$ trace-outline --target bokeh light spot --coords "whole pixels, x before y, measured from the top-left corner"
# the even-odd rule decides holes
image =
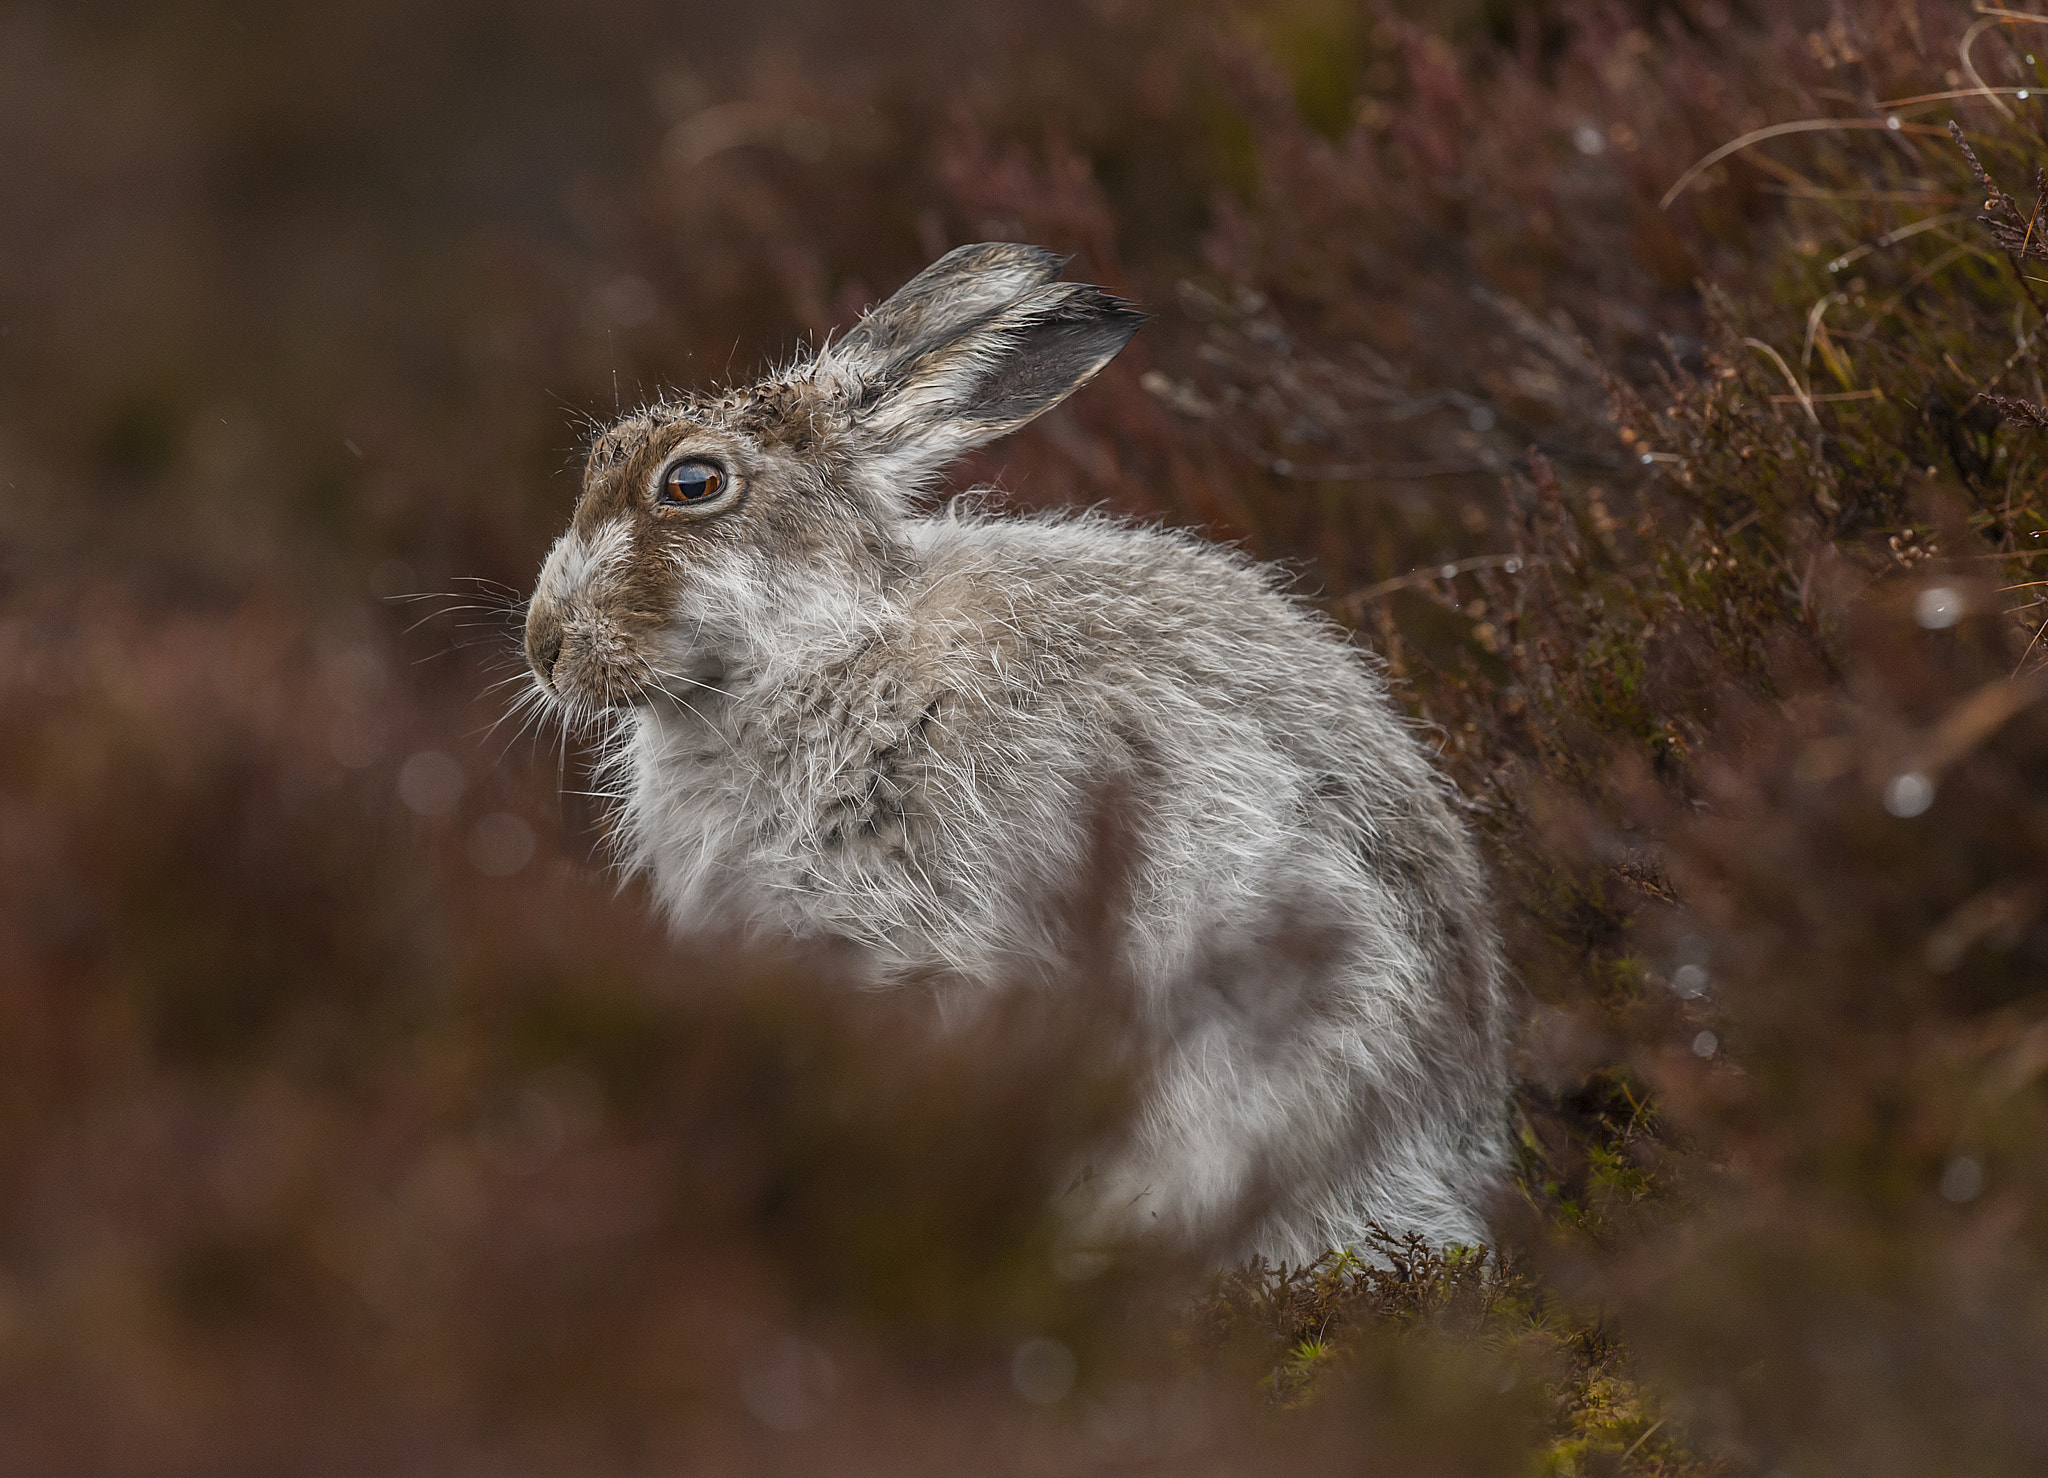
[[[532,828],[522,817],[506,812],[493,812],[479,819],[468,834],[467,851],[471,863],[483,875],[493,877],[507,877],[517,873],[530,861],[536,848],[536,839]]]
[[[837,1371],[829,1355],[820,1347],[795,1335],[768,1336],[743,1365],[740,1376],[741,1401],[751,1416],[771,1430],[782,1432],[804,1431],[821,1420],[837,1389]]]
[[[1985,1178],[1981,1165],[1973,1158],[1963,1156],[1952,1159],[1944,1169],[1939,1185],[1940,1193],[1949,1202],[1960,1204],[1976,1199],[1982,1192]]]
[[[1053,1405],[1064,1399],[1073,1388],[1078,1368],[1074,1354],[1064,1345],[1048,1338],[1033,1338],[1018,1346],[1012,1360],[1012,1380],[1019,1394],[1036,1405]]]
[[[400,799],[409,809],[422,816],[436,816],[445,814],[454,808],[466,787],[466,778],[460,764],[444,752],[429,750],[412,754],[400,768],[396,784]]]
[[[1919,625],[1928,630],[1946,629],[1957,624],[1964,613],[1965,603],[1960,593],[1948,586],[1930,586],[1920,591],[1915,600],[1915,616]]]
[[[1934,786],[1929,777],[1917,770],[1896,775],[1886,786],[1884,801],[1887,811],[1894,816],[1902,818],[1917,817],[1928,810],[1934,799]]]

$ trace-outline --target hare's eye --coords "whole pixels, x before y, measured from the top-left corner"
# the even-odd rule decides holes
[[[716,500],[726,488],[726,478],[719,468],[703,461],[680,461],[667,468],[662,476],[657,501],[664,504],[677,505],[698,505]]]

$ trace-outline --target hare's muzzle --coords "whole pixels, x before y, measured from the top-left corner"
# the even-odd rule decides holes
[[[524,635],[524,647],[527,661],[543,687],[551,692],[555,691],[554,673],[562,652],[564,633],[562,622],[552,609],[537,601],[529,608]]]

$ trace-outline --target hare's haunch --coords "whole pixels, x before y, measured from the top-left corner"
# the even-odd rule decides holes
[[[817,354],[751,388],[657,405],[623,419],[596,438],[571,526],[547,557],[527,616],[526,651],[542,691],[568,719],[610,715],[624,860],[647,875],[675,926],[853,941],[876,980],[923,978],[966,992],[1070,968],[1073,939],[1059,908],[1095,864],[1102,798],[1116,802],[1129,846],[1118,966],[1138,995],[1129,1021],[1154,1069],[1131,1148],[1095,1176],[1100,1214],[1190,1240],[1251,1224],[1249,1250],[1296,1262],[1362,1238],[1369,1221],[1447,1241],[1483,1241],[1485,1198],[1504,1164],[1506,996],[1484,880],[1452,793],[1390,697],[1377,668],[1332,626],[1281,593],[1273,572],[1194,537],[1088,515],[1004,519],[963,506],[916,516],[909,503],[954,456],[1024,424],[1084,384],[1127,343],[1143,317],[1099,288],[1056,281],[1062,260],[1032,247],[988,243],[952,251]]]

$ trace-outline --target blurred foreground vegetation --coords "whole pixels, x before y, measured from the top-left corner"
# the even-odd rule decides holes
[[[2048,495],[2042,19],[1896,0],[1376,7],[1317,0],[686,6],[644,0],[109,4],[0,12],[0,1088],[0,1470],[42,1474],[1288,1473],[2023,1474],[2048,1467]],[[679,949],[610,878],[574,744],[498,730],[522,591],[569,507],[584,428],[660,386],[739,377],[850,318],[948,246],[982,238],[1054,245],[1159,316],[1087,393],[959,471],[1021,507],[1084,503],[1200,527],[1300,569],[1303,587],[1385,656],[1477,809],[1528,999],[1516,1110],[1524,1155],[1489,1249],[1433,1253],[1390,1232],[1378,1258],[1212,1275],[1200,1260],[1139,1247],[1100,1265],[1059,1252],[1045,1208],[1078,1147],[1115,1130],[1126,1091],[1082,988],[933,1044],[912,1010],[838,988],[832,962]]]

